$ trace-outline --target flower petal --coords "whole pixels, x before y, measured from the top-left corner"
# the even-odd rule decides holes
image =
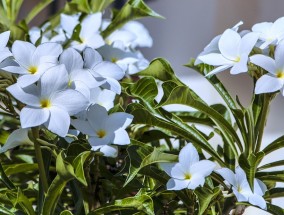
[[[231,170],[227,168],[220,168],[222,169],[215,170],[215,172],[222,176],[224,180],[225,180],[234,187],[237,187],[237,184],[234,172]]]
[[[87,108],[88,104],[88,100],[86,99],[84,95],[79,92],[75,90],[70,89],[66,89],[68,90],[65,90],[58,92],[52,96],[51,101],[52,105],[59,107],[62,109],[66,110],[71,116],[82,111]]]
[[[218,45],[219,43],[219,48],[222,55],[226,58],[231,60],[235,60],[239,53],[239,49],[241,41],[241,38],[239,34],[235,31],[231,29],[227,29],[221,36]]]
[[[254,195],[249,196],[249,199],[248,200],[250,204],[260,207],[260,208],[265,210],[267,207],[266,200],[265,202],[264,198],[256,194],[252,194]]]
[[[29,86],[33,84],[39,80],[40,78],[40,74],[39,76],[36,72],[36,74],[26,74],[19,77],[18,78],[17,83],[18,83],[20,87],[24,88]]]
[[[20,115],[21,127],[24,128],[28,128],[37,126],[41,125],[47,121],[50,115],[50,113],[48,109],[44,108],[34,108],[27,106],[21,110]]]
[[[72,48],[69,48],[65,50],[64,51],[60,56],[60,58],[59,60],[60,64],[64,64],[66,68],[66,69],[69,73],[74,70],[78,69],[82,69],[83,67],[83,60],[81,56],[76,50]]]
[[[171,174],[172,168],[177,164],[175,163],[161,163],[159,164],[161,169],[166,172],[169,176],[173,176]]]
[[[230,60],[229,60],[222,55],[223,54],[215,53],[211,53],[206,55],[200,56],[199,57],[199,61],[200,59],[203,63],[214,66],[227,65],[231,65],[233,62]]]
[[[213,162],[208,160],[203,160],[193,164],[190,169],[190,173],[191,173],[193,177],[196,173],[197,174],[201,176],[205,177],[211,174],[214,169],[216,166],[217,165]]]
[[[101,128],[105,129],[105,123],[108,118],[108,114],[105,108],[99,105],[96,104],[91,106],[90,107],[87,112],[87,118],[91,126],[96,130],[103,129]]]
[[[0,34],[0,49],[2,49],[6,47],[9,40],[10,35],[10,31],[6,31]]]
[[[120,128],[126,129],[125,128],[131,123],[133,119],[133,115],[127,113],[121,112],[117,112],[110,115],[109,115],[108,119],[106,123],[106,127],[111,131],[115,131]]]
[[[216,68],[207,74],[205,77],[212,75],[214,75],[227,69],[231,67],[233,65],[222,65],[224,66],[220,66]]]
[[[6,48],[0,49],[0,62],[1,62],[7,58],[11,56],[12,56],[12,54],[7,47]]]
[[[248,56],[251,51],[255,45],[259,37],[259,34],[258,33],[250,32],[243,36],[243,39],[242,37],[240,47],[239,54]]]
[[[81,23],[82,28],[80,34],[86,35],[91,34],[94,32],[98,32],[99,29],[101,25],[102,21],[102,13],[98,12],[98,13],[91,14],[85,17]]]
[[[181,190],[187,188],[189,183],[189,180],[180,180],[171,178],[167,183],[167,190]]]
[[[179,163],[184,166],[188,171],[190,167],[190,166],[199,161],[199,156],[197,151],[195,147],[190,143],[188,144],[182,148],[179,154]]]
[[[281,44],[280,44],[276,47],[275,52],[275,60],[276,68],[280,70],[280,71],[284,71],[284,59],[283,61],[284,57],[284,43],[283,43]]]
[[[113,142],[113,144],[121,145],[125,145],[130,144],[130,139],[128,133],[122,128],[120,129],[119,129],[114,132],[115,136]]]
[[[15,41],[13,44],[12,48],[12,52],[15,59],[20,65],[26,68],[27,68],[31,65],[32,61],[32,56],[36,48],[32,43],[21,41]]]
[[[237,74],[247,72],[248,70],[247,64],[248,60],[248,55],[244,54],[240,57],[240,60],[237,64],[236,62],[232,68],[231,67],[230,73],[234,75]]]
[[[276,68],[277,70],[275,63],[275,61],[271,58],[270,57],[258,54],[256,55],[254,55],[250,57],[250,62],[251,62],[256,65],[261,67],[267,71],[272,74],[275,74],[276,72]]]
[[[89,137],[88,142],[89,140],[89,143],[93,146],[103,146],[111,143],[112,138],[113,140],[113,135],[108,135],[103,138],[101,138],[94,136]]]
[[[108,157],[112,157],[113,158],[117,157],[118,153],[118,148],[117,146],[105,145],[106,146],[102,146],[100,149],[100,153],[101,151],[104,155],[104,156]]]
[[[60,54],[61,54],[63,50],[61,45],[57,43],[52,42],[48,42],[39,45],[34,52],[32,56],[32,61],[33,63],[38,62],[40,61],[41,57],[48,56],[53,56],[57,58],[58,58]]]
[[[97,64],[101,62],[102,62],[102,56],[95,50],[91,48],[86,48],[83,53],[84,61],[84,67],[90,69],[92,68]]]
[[[91,135],[89,136],[94,136],[96,135],[95,131],[91,126],[88,121],[85,120],[75,119],[71,121],[71,124],[78,130],[84,134]]]
[[[70,117],[68,113],[64,110],[57,107],[53,107],[49,108],[50,111],[50,115],[49,119],[45,124],[49,130],[58,135],[62,137],[65,137],[67,134],[69,129],[70,123]]]
[[[190,182],[188,186],[186,187],[189,189],[193,190],[199,186],[203,186],[205,182],[205,177],[201,175],[197,174],[195,174],[190,178]]]
[[[119,80],[123,78],[125,74],[118,65],[117,65],[113,63],[104,61],[98,64],[93,68],[93,72],[94,72],[105,78],[111,78],[117,80]]]
[[[269,75],[263,75],[257,80],[255,90],[255,94],[267,93],[274,92],[281,89],[282,88],[284,83],[283,82],[284,80],[283,80],[279,78],[273,77]]]

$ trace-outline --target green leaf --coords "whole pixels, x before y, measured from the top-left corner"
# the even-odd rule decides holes
[[[243,148],[238,136],[233,127],[224,118],[221,114],[212,108],[202,102],[201,102],[199,98],[196,98],[195,94],[192,94],[192,90],[185,86],[179,86],[174,89],[173,90],[168,98],[165,102],[159,104],[158,107],[167,105],[172,104],[181,104],[189,106],[194,108],[208,115],[215,123],[215,124],[221,128],[221,130],[226,137],[226,132],[236,141],[240,151],[243,151]],[[230,146],[236,155],[238,154],[236,148],[234,144],[230,142]]]
[[[131,162],[131,165],[129,169],[129,173],[125,182],[124,185],[125,187],[131,180],[135,179],[134,178],[143,167],[156,163],[167,162],[177,162],[179,156],[166,153],[164,153],[160,151],[156,148],[151,152],[149,154],[149,151],[145,151],[145,148],[143,148],[135,146],[129,146],[127,149]]]
[[[283,209],[278,206],[268,203],[267,204],[267,211],[274,215],[284,215],[284,209]]]
[[[158,93],[158,90],[157,85],[154,78],[150,77],[145,77],[133,84],[131,84],[126,88],[126,92],[130,95],[137,97],[141,99],[147,103],[151,103],[154,100]]]
[[[88,214],[89,215],[96,215],[109,213],[113,211],[118,211],[131,209],[137,211],[142,211],[146,214],[151,215],[155,215],[153,201],[150,196],[146,195],[139,195],[141,196],[137,196],[125,198],[120,200],[116,200],[113,205],[111,204],[106,205],[108,206],[104,206],[93,211]]]
[[[42,213],[43,215],[47,215],[54,214],[57,204],[62,193],[67,183],[75,177],[74,169],[72,165],[64,160],[63,157],[63,151],[61,151],[56,160],[56,170],[58,174],[56,176],[52,182],[47,192],[46,197],[44,201]]]
[[[212,190],[208,188],[204,187],[198,187],[194,192],[198,198],[199,206],[198,215],[203,215],[213,201],[221,194],[222,194],[221,189],[217,187]]]
[[[54,1],[52,0],[41,0],[38,4],[33,7],[33,8],[29,13],[25,19],[26,21],[26,23],[30,23],[35,17],[36,16],[44,9],[52,2]]]
[[[154,59],[146,69],[139,72],[137,75],[142,76],[149,76],[162,81],[171,81],[179,85],[181,84],[181,83],[175,75],[175,74],[169,63],[169,62],[162,58],[156,58],[158,59]]]
[[[275,198],[284,197],[284,188],[276,187],[278,188],[273,188],[267,191],[266,192],[264,196],[265,199],[268,200]]]
[[[24,195],[20,189],[19,187],[17,193],[11,192],[9,192],[6,194],[10,201],[13,203],[14,207],[17,205],[19,205],[24,212],[30,215],[35,215],[35,213],[31,203],[28,198]]]
[[[261,170],[263,170],[269,168],[281,166],[284,166],[284,160],[279,160],[281,161],[277,161],[265,164],[265,165],[258,167],[259,172]]]
[[[153,17],[162,18],[162,17],[146,5],[143,0],[129,0],[118,13],[119,14],[116,14],[111,23],[102,33],[102,36],[105,38],[111,34],[112,32],[121,27],[129,21],[131,20],[138,19],[144,17],[150,16]]]
[[[269,144],[262,150],[265,154],[266,155],[267,155],[272,152],[284,147],[284,135],[280,137],[275,140],[271,143]]]
[[[69,210],[65,210],[61,212],[60,215],[73,215],[72,212],[68,211]]]
[[[90,5],[88,1],[89,0],[73,0],[69,2],[67,6],[70,7],[70,8],[73,13],[76,12],[83,12],[87,13],[87,14],[92,12],[91,9]]]
[[[103,11],[113,2],[115,1],[113,0],[91,0],[90,7],[91,5],[92,11],[92,12],[96,12]]]
[[[10,175],[26,172],[38,170],[38,164],[22,163],[20,164],[14,164],[3,166],[7,175]]]
[[[5,185],[8,189],[14,189],[15,187],[15,186],[11,180],[9,179],[4,170],[1,163],[0,164],[0,179]]]
[[[86,151],[84,152],[83,152],[76,157],[73,162],[73,166],[75,171],[76,179],[80,181],[84,186],[87,186],[87,183],[84,172],[84,164],[86,160],[87,160],[91,153],[90,151]]]

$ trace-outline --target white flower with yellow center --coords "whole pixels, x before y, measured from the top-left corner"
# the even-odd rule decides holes
[[[275,59],[273,59],[267,56],[258,54],[259,55],[254,55],[250,57],[250,61],[254,64],[261,67],[267,71],[269,73],[262,76],[258,79],[256,83],[255,92],[256,94],[265,93],[275,92],[276,91],[281,90],[282,95],[284,95],[284,43],[277,45],[274,55],[275,55]]]
[[[230,183],[228,184],[232,186],[233,193],[234,193],[236,197],[238,202],[248,202],[253,205],[257,206],[263,209],[266,209],[266,203],[262,196],[263,196],[267,189],[265,184],[259,180],[258,179],[254,179],[254,193],[251,189],[245,174],[244,170],[240,167],[239,166],[235,168],[235,173],[234,175],[233,171],[227,168],[222,168],[215,171],[222,176],[225,180],[225,182]]]
[[[22,87],[26,87],[34,83],[39,80],[43,73],[52,67],[58,64],[58,56],[63,52],[61,45],[55,43],[47,42],[49,43],[44,43],[36,47],[31,43],[22,41],[15,41],[12,47],[12,52],[16,62],[20,65],[18,66],[8,66],[2,69],[10,72],[20,74],[20,76],[17,80],[18,84]]]
[[[231,67],[230,72],[232,74],[237,74],[249,71],[248,70],[247,65],[249,55],[251,51],[256,43],[258,39],[258,34],[250,32],[246,34],[242,37],[235,31],[231,29],[227,29],[222,35],[218,43],[218,46],[220,53],[212,53],[204,55],[198,57],[203,63],[218,67],[213,70],[207,75],[211,75],[216,74],[227,69]]]
[[[199,186],[203,186],[205,182],[205,177],[211,174],[214,169],[216,165],[213,161],[205,160],[199,161],[199,156],[197,151],[194,146],[190,143],[183,147],[179,154],[179,163],[161,163],[160,166],[171,178],[167,184],[167,190],[179,190],[187,188],[193,190]]]
[[[10,33],[10,31],[7,31],[0,34],[0,62],[1,62],[7,58],[11,56],[12,56],[12,54],[9,50],[7,46],[6,48],[9,39]]]
[[[38,126],[43,124],[51,131],[61,136],[66,136],[70,125],[70,116],[75,114],[83,110],[87,107],[88,103],[87,99],[78,91],[70,89],[66,89],[68,82],[68,75],[64,65],[59,65],[51,68],[43,74],[37,85],[31,85],[25,88],[22,88],[17,84],[12,85],[6,89],[18,100],[27,105],[20,112],[21,128],[28,128]]]
[[[133,121],[133,116],[129,114],[123,112],[119,112],[108,115],[107,110],[103,107],[96,104],[91,106],[87,111],[86,116],[86,120],[78,119],[72,120],[72,124],[76,129],[80,131],[84,134],[88,135],[88,140],[92,147],[92,150],[97,150],[107,145],[110,147],[109,144],[124,145],[129,144],[130,140],[128,134],[125,129]]]
[[[79,22],[78,17],[79,16],[71,16],[63,14],[61,16],[61,24],[62,28],[66,31],[67,35],[67,36],[71,37],[73,33],[75,27],[79,24],[80,24],[81,28],[79,35],[80,42],[78,41],[73,41],[70,46],[80,51],[83,51],[86,47],[90,47],[95,49],[100,47],[104,45],[105,43],[99,31],[102,21],[102,13],[98,12],[98,13],[89,14],[83,19],[81,23]]]
[[[266,48],[270,45],[277,45],[284,37],[284,17],[282,17],[278,19],[273,23],[271,22],[264,22],[255,24],[252,28],[252,31],[258,33],[259,35],[259,39],[260,39],[262,43],[260,46],[261,49],[265,49]]]

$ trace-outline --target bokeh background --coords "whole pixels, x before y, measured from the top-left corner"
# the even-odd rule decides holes
[[[141,21],[149,30],[154,40],[154,44],[152,48],[143,49],[143,53],[147,59],[151,60],[157,57],[164,57],[170,62],[180,78],[193,89],[197,91],[200,96],[210,104],[216,103],[221,101],[215,91],[207,82],[205,78],[183,66],[192,58],[196,57],[210,41],[214,37],[242,20],[245,24],[240,27],[240,30],[249,29],[256,23],[267,21],[268,22],[273,22],[278,18],[284,16],[284,0],[237,0],[159,0],[148,0],[147,3],[157,12],[165,17],[165,19],[160,19],[146,18]],[[253,89],[251,81],[248,75],[244,74],[232,76],[228,72],[224,72],[218,76],[233,95],[238,95],[241,101],[244,105],[248,105],[250,101]],[[279,94],[271,106],[271,112],[267,124],[267,128],[265,132],[264,145],[268,144],[275,139],[284,133],[284,115],[282,110],[284,109],[284,98]],[[33,24],[37,25],[49,14],[58,11],[64,3],[64,0],[55,0],[53,4],[39,16]],[[27,0],[20,16],[25,16],[26,12],[32,7],[36,0]],[[278,160],[284,158],[284,150],[271,154],[270,161]],[[284,200],[280,198],[273,202],[280,206],[284,207]],[[119,8],[123,1],[115,0],[115,7]],[[248,209],[245,214],[250,214],[255,213],[254,209]],[[266,214],[258,210],[256,214]]]

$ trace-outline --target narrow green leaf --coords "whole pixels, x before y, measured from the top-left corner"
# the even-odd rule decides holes
[[[131,209],[137,211],[142,211],[146,214],[150,215],[154,215],[154,208],[153,201],[150,196],[146,195],[142,195],[138,196],[130,197],[115,201],[114,204],[109,204],[107,205],[97,209],[89,213],[88,215],[96,215],[109,213],[114,211],[118,211]]]
[[[265,199],[268,200],[275,198],[284,197],[284,188],[276,187],[278,188],[273,188],[267,191],[264,196]]]
[[[140,18],[149,16],[153,17],[162,18],[162,17],[146,5],[143,0],[129,0],[123,7],[115,16],[110,25],[102,32],[102,36],[105,38],[111,34],[112,32],[121,27],[129,21],[131,20],[138,19]]]
[[[11,180],[9,179],[4,170],[1,163],[0,164],[0,179],[5,185],[8,189],[14,189],[15,187],[15,186]]]
[[[62,215],[73,215],[73,213],[67,210],[63,211],[59,214]]]
[[[84,164],[86,160],[87,160],[91,153],[90,151],[87,151],[83,152],[76,157],[73,162],[73,166],[75,171],[76,179],[81,182],[84,186],[87,186],[87,182],[85,177],[84,168]]]
[[[234,129],[224,118],[221,114],[212,108],[200,101],[196,96],[192,94],[190,89],[188,87],[182,86],[178,86],[173,90],[168,98],[164,103],[159,103],[158,107],[167,105],[172,104],[181,104],[189,106],[194,108],[208,115],[216,124],[218,126],[221,128],[221,131],[225,131],[236,141],[240,151],[244,151],[240,140],[237,134]],[[235,154],[238,154],[236,149],[234,143],[230,143],[230,145]],[[222,134],[226,135],[225,133]]]
[[[268,203],[267,204],[267,211],[274,215],[284,215],[284,209],[283,209],[278,206]]]
[[[265,164],[265,165],[258,167],[259,172],[261,170],[263,170],[269,168],[281,166],[284,166],[284,160],[279,160],[281,161],[277,161]]]
[[[199,187],[193,191],[197,195],[198,199],[199,206],[198,215],[203,215],[205,212],[210,206],[215,199],[221,194],[222,194],[221,189],[217,187],[212,190],[208,188],[204,187]]]
[[[72,12],[84,12],[88,14],[92,12],[90,5],[88,1],[89,0],[72,0],[68,3],[68,7],[72,8]]]
[[[11,175],[25,172],[34,171],[38,170],[38,164],[22,163],[20,164],[14,164],[3,166],[7,175]]]
[[[91,0],[90,7],[91,5],[92,11],[92,12],[96,12],[103,11],[113,2],[115,1],[113,0]]]
[[[267,155],[272,152],[284,147],[284,135],[280,137],[275,140],[271,143],[269,144],[262,150],[265,154],[266,155]]]

